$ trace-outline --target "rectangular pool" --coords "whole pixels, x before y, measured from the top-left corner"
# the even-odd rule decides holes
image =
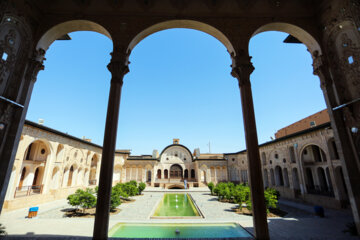
[[[128,238],[207,238],[211,239],[218,238],[233,238],[250,239],[254,239],[248,232],[239,225],[235,223],[209,223],[211,224],[193,223],[186,224],[180,223],[173,224],[151,223],[118,223],[111,229],[109,233],[109,237]]]
[[[188,194],[170,193],[172,194],[165,194],[160,202],[151,218],[190,218],[197,218],[201,217],[201,216],[192,199],[190,195]]]

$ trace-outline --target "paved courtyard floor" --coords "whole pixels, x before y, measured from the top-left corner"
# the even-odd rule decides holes
[[[205,223],[228,222],[236,222],[245,228],[250,232],[253,232],[253,226],[252,217],[236,214],[232,210],[237,204],[223,203],[219,202],[216,197],[210,195],[208,191],[191,191],[190,193],[201,211],[204,217],[203,219],[149,219],[156,206],[163,196],[164,192],[156,190],[144,192],[144,195],[133,197],[136,201],[120,205],[121,212],[116,215],[112,215],[109,222],[110,228],[119,222],[170,223]],[[281,200],[279,207],[289,213],[283,218],[269,218],[268,220],[271,239],[358,239],[341,232],[346,228],[345,224],[352,221],[351,211],[347,210],[341,211],[329,210],[325,210],[326,218],[318,218],[312,214],[312,206]],[[9,236],[60,236],[68,235],[77,236],[92,236],[94,218],[63,218],[64,210],[72,207],[68,205],[66,199],[39,205],[39,210],[38,217],[34,219],[29,219],[25,218],[28,209],[23,209],[5,213],[0,216],[0,222],[4,225]]]

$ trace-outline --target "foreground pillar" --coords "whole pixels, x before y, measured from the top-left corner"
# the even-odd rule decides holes
[[[242,55],[240,56],[233,56],[232,76],[238,79],[241,96],[241,99],[243,116],[245,132],[248,161],[249,179],[251,194],[253,216],[254,230],[256,239],[269,239],[266,208],[265,204],[264,189],[262,177],[261,164],[258,145],[256,126],[253,103],[250,76],[254,69],[249,56]]]
[[[27,23],[27,18],[21,17],[17,15],[13,8],[6,9],[11,3],[7,1],[0,1],[0,41],[1,45],[0,68],[0,145],[0,209],[1,212],[7,190],[20,137],[33,87],[38,71],[38,67],[42,68],[42,59],[43,55],[39,52],[33,53],[33,35],[31,24]],[[4,55],[2,50],[8,54]]]
[[[325,84],[323,89],[325,97],[327,101],[332,126],[334,130],[335,141],[337,146],[342,166],[342,168],[354,219],[358,232],[360,232],[360,133],[360,43],[360,4],[359,0],[329,0],[323,2],[320,6],[319,12],[318,25],[323,27],[319,33],[322,41],[323,67],[318,63],[313,67],[320,66],[318,73],[323,84]]]
[[[114,52],[112,55],[112,59],[108,67],[108,68],[112,75],[109,97],[105,130],[104,137],[103,148],[100,172],[98,195],[94,228],[93,239],[107,239],[108,234],[110,203],[110,197],[111,193],[113,172],[115,152],[118,121],[122,86],[123,84],[123,78],[125,74],[129,72],[128,65],[128,55],[123,52]]]
[[[344,109],[338,107],[339,105],[337,95],[334,89],[334,81],[326,58],[315,51],[314,56],[314,74],[319,76],[329,115],[331,120],[331,124],[334,134],[339,155],[341,160],[344,173],[346,173],[345,180],[354,219],[358,231],[360,231],[360,189],[359,185],[360,179],[358,164],[358,160],[354,149],[354,145],[352,142],[353,134],[350,129],[352,126],[356,126],[356,123],[347,125],[346,123],[349,119],[346,113],[346,105],[343,105]],[[334,182],[334,186],[338,183]],[[340,200],[343,197],[339,196]]]

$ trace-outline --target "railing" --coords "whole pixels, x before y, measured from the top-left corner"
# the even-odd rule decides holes
[[[98,180],[89,180],[89,185],[96,185],[97,181]]]
[[[41,194],[43,190],[43,185],[33,185],[31,186],[27,186],[17,187],[15,191],[14,198],[19,197],[23,197],[32,195]]]
[[[155,182],[162,183],[178,183],[182,182],[183,183],[185,179],[188,183],[191,182],[196,182],[198,181],[194,178],[160,178],[162,179],[157,178],[156,180],[155,178]]]

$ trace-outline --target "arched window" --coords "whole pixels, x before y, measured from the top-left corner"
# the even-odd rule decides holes
[[[339,159],[339,155],[335,141],[334,137],[333,139],[332,137],[330,140],[329,138],[328,145],[330,156],[330,157],[332,160],[336,160]]]
[[[330,192],[333,192],[333,189],[332,182],[330,174],[329,167],[327,167],[326,170],[326,175],[328,186]]]
[[[319,147],[316,145],[308,145],[302,152],[302,158],[304,162],[325,162],[327,161],[325,152]]]
[[[289,187],[289,180],[287,168],[284,168],[283,170],[284,184],[285,187]]]
[[[193,169],[191,169],[191,178],[194,179],[195,179],[195,170]]]
[[[289,146],[289,151],[290,159],[291,163],[296,163],[295,152],[295,150],[293,146],[291,146],[290,148]]]
[[[147,182],[151,182],[151,170],[148,170],[147,173]],[[160,171],[160,173],[161,173],[161,172]]]
[[[266,165],[266,156],[265,152],[262,152],[261,156],[263,165]]]
[[[310,190],[310,191],[315,189],[313,176],[312,172],[310,168],[306,168],[307,185],[308,191]]]
[[[272,169],[270,169],[270,175],[271,185],[274,186],[275,186],[275,179],[274,170]]]
[[[184,174],[184,178],[186,178],[187,180],[188,176],[188,171],[189,170],[185,169]]]
[[[275,169],[275,180],[276,186],[283,186],[284,184],[283,176],[281,168],[278,166],[276,166]]]
[[[160,179],[161,179],[161,169],[158,169],[157,172],[157,178]]]
[[[265,188],[269,187],[268,174],[268,173],[266,169],[264,169],[263,173],[264,177],[263,175],[264,180],[263,178],[264,182],[264,186]]]
[[[183,171],[181,166],[177,164],[175,164],[171,166],[170,169],[170,178],[181,178],[183,177],[182,174]]]
[[[72,181],[74,169],[72,165],[69,172],[67,186],[70,187],[72,185]]]
[[[33,182],[32,185],[34,185],[32,186],[37,185],[38,180],[39,176],[39,171],[40,171],[39,167],[35,170]]]
[[[20,179],[19,186],[18,185],[19,189],[20,191],[22,187],[25,179],[26,173],[26,167],[23,167]]]
[[[317,173],[320,186],[320,191],[323,192],[328,192],[328,188],[326,178],[324,169],[322,167],[318,167],[317,169]]]
[[[164,171],[164,178],[167,179],[168,179],[168,170],[166,168]]]
[[[297,168],[293,168],[292,173],[293,184],[293,188],[296,190],[300,190],[299,177],[298,173]]]

